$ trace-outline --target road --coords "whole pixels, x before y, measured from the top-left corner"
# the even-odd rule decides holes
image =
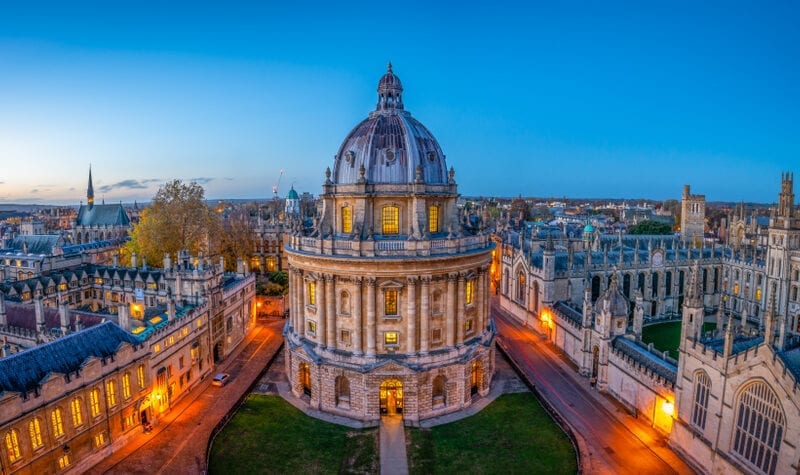
[[[691,474],[696,472],[667,447],[665,437],[642,420],[637,419],[590,387],[588,379],[580,377],[547,340],[531,329],[522,325],[493,302],[492,311],[499,333],[499,340],[527,378],[534,384],[538,391],[562,417],[572,429],[576,437],[580,439],[582,472],[587,473],[642,474]]]
[[[167,414],[161,418],[161,423],[149,434],[140,434],[132,441],[87,472],[91,474],[117,473],[134,474],[197,474],[205,472],[205,451],[213,428],[234,406],[239,399],[252,385],[278,350],[282,342],[281,329],[285,322],[281,319],[270,319],[267,323],[258,324],[237,351],[218,367],[215,371],[231,373],[231,382],[222,388],[210,386],[210,376],[187,395]]]

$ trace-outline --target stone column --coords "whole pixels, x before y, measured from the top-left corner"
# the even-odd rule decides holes
[[[420,354],[427,354],[429,347],[429,339],[430,331],[429,327],[430,319],[430,305],[429,301],[430,293],[430,288],[431,276],[424,276],[421,278],[420,313]]]
[[[298,270],[297,275],[298,284],[297,300],[297,304],[299,308],[298,315],[298,322],[297,334],[299,338],[304,338],[306,329],[305,308],[305,281],[303,277],[302,271]]]
[[[478,273],[474,290],[475,296],[475,319],[474,323],[476,335],[480,335],[484,330],[485,324],[483,323],[484,313],[484,293],[485,273],[484,269],[481,268]]]
[[[418,351],[416,331],[417,312],[416,303],[416,288],[417,276],[409,276],[407,279],[407,286],[408,290],[407,295],[407,343],[407,353],[414,353]]]
[[[337,331],[336,318],[335,279],[336,281],[335,275],[325,274],[326,300],[326,310],[325,314],[327,334],[326,339],[326,345],[330,348],[336,348],[337,344],[336,331]]]
[[[367,346],[366,355],[374,357],[376,353],[376,306],[376,280],[373,278],[367,278],[367,323],[366,327],[367,333],[366,340]]]
[[[459,273],[457,283],[458,287],[456,316],[457,314],[456,323],[456,327],[455,331],[456,335],[456,346],[462,346],[464,341],[465,315],[466,308],[465,289],[465,273]]]
[[[353,354],[359,357],[362,353],[362,289],[362,277],[353,277],[352,279],[355,284],[354,288],[353,303],[354,332],[353,339],[354,347]]]
[[[453,273],[448,275],[446,302],[446,344],[449,348],[455,345],[455,333],[454,335],[455,326],[456,284],[457,274]]]
[[[315,291],[316,297],[317,335],[316,336],[318,345],[324,348],[326,344],[327,327],[326,326],[327,320],[325,312],[326,312],[326,294],[325,290],[326,286],[324,276],[320,276],[316,281]]]
[[[296,270],[290,266],[289,271],[290,301],[290,324],[296,333],[298,330],[298,320],[299,306],[297,300],[299,294],[297,274]]]

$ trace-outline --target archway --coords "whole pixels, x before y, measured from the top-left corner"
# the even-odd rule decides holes
[[[213,351],[213,355],[215,363],[219,363],[223,358],[223,343],[221,342],[217,342],[214,347]]]
[[[592,364],[591,381],[592,385],[596,384],[598,374],[599,366],[599,350],[598,346],[594,346],[592,352]]]
[[[401,414],[403,410],[403,395],[402,382],[394,379],[384,380],[380,387],[380,413],[383,415],[390,415]]]
[[[299,365],[299,372],[298,370],[299,381],[302,387],[303,393],[311,397],[311,386],[310,369],[308,364],[302,361]]]
[[[481,361],[477,360],[472,363],[471,367],[470,384],[470,394],[473,395],[477,394],[479,390],[482,383],[482,366]]]

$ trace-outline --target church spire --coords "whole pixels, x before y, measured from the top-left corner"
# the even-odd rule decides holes
[[[91,165],[90,166],[89,171],[89,175],[87,193],[87,201],[89,209],[92,209],[94,202],[94,193],[92,180]]]

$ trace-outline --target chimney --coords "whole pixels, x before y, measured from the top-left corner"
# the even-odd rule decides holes
[[[118,267],[119,263],[118,255],[114,255],[113,258],[113,267]]]
[[[220,256],[219,261],[220,271],[223,272],[224,272],[225,266],[225,261],[223,256]]]
[[[79,314],[76,314],[76,317],[74,325],[75,331],[78,332],[82,330],[83,330],[83,325]]]
[[[237,276],[239,277],[243,277],[245,273],[245,267],[244,262],[241,258],[237,258]]]
[[[136,252],[132,252],[131,255],[131,266],[132,268],[136,268],[137,266],[137,254]]]
[[[126,304],[122,304],[118,306],[118,323],[121,328],[127,331],[131,330],[130,329],[129,309]]]
[[[144,255],[142,258],[142,267],[141,267],[143,271],[146,271],[147,269],[147,263],[146,258]]]
[[[3,336],[3,344],[1,349],[0,350],[0,357],[6,357],[11,355],[11,348],[9,344],[8,345],[7,337]]]
[[[175,319],[176,313],[176,308],[175,299],[170,299],[167,304],[167,316],[170,321]]]
[[[171,258],[169,254],[165,252],[163,259],[163,267],[165,271],[169,271],[171,268]]]
[[[35,298],[34,304],[35,312],[35,317],[37,328],[37,333],[45,333],[46,329],[46,325],[44,315],[44,310],[42,298],[41,296]]]
[[[70,320],[69,309],[67,303],[62,301],[60,302],[58,307],[60,319],[62,335],[66,335],[69,331],[69,326]]]

